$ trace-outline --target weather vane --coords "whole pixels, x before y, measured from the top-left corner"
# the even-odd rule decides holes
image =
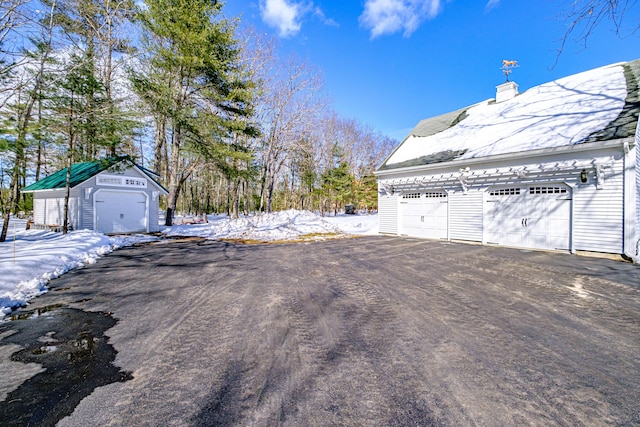
[[[518,68],[519,66],[517,61],[515,60],[502,60],[502,65],[501,69],[504,74],[505,74],[507,83],[509,80],[509,75],[513,70],[513,68]]]

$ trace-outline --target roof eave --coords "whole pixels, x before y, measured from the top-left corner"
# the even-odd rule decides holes
[[[169,193],[167,189],[166,189],[158,182],[156,180],[151,174],[146,172],[145,169],[136,164],[132,162],[134,168],[143,175],[148,177],[159,189],[161,191],[162,195],[168,195]]]
[[[63,190],[67,187],[62,186],[64,187],[49,188],[43,189],[37,189],[29,190],[25,188],[26,189],[20,189],[21,193],[31,193],[43,191],[56,191]],[[86,180],[79,183],[72,187],[70,187],[70,190],[73,190],[84,182],[86,182]]]
[[[449,168],[465,167],[470,165],[507,160],[519,159],[523,159],[548,156],[560,154],[581,152],[607,149],[621,147],[626,145],[632,148],[635,146],[635,140],[633,136],[619,139],[557,147],[540,149],[514,153],[509,153],[465,159],[451,161],[424,165],[393,169],[379,170],[374,172],[375,176],[381,177],[414,172],[421,172]]]

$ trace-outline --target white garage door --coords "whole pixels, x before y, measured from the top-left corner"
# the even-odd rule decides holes
[[[419,192],[403,194],[400,203],[400,234],[410,236],[438,239],[447,239],[447,193],[443,191],[434,191],[432,192]]]
[[[570,231],[571,189],[564,185],[550,185],[546,186],[529,186],[493,189],[488,192],[485,208],[484,219],[485,242],[511,246],[545,249],[555,249],[566,250],[570,249]]]
[[[145,193],[141,192],[137,192],[106,190],[99,190],[95,196],[95,217],[96,231],[104,233],[121,233],[147,231],[147,197]]]

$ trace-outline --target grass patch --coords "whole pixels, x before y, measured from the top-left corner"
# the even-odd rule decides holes
[[[347,234],[335,233],[308,233],[292,239],[266,240],[235,238],[224,238],[220,240],[232,243],[247,244],[283,244],[300,243],[316,241],[321,241],[338,239],[356,237]]]

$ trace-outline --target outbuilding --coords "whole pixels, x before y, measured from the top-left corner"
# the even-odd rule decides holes
[[[70,173],[69,226],[73,229],[89,229],[104,233],[158,232],[159,197],[168,193],[156,180],[157,175],[124,157],[72,164]],[[23,193],[33,193],[33,222],[35,226],[60,227],[64,221],[64,208],[67,167],[24,188]]]
[[[621,254],[638,261],[640,241],[640,158],[637,154],[640,137],[638,118],[640,110],[640,60],[602,67],[537,86],[518,95],[518,84],[508,81],[497,87],[496,98],[453,112],[421,121],[384,162],[377,171],[379,195],[379,229],[380,233],[438,239],[480,242],[484,244],[574,252],[585,251]]]

